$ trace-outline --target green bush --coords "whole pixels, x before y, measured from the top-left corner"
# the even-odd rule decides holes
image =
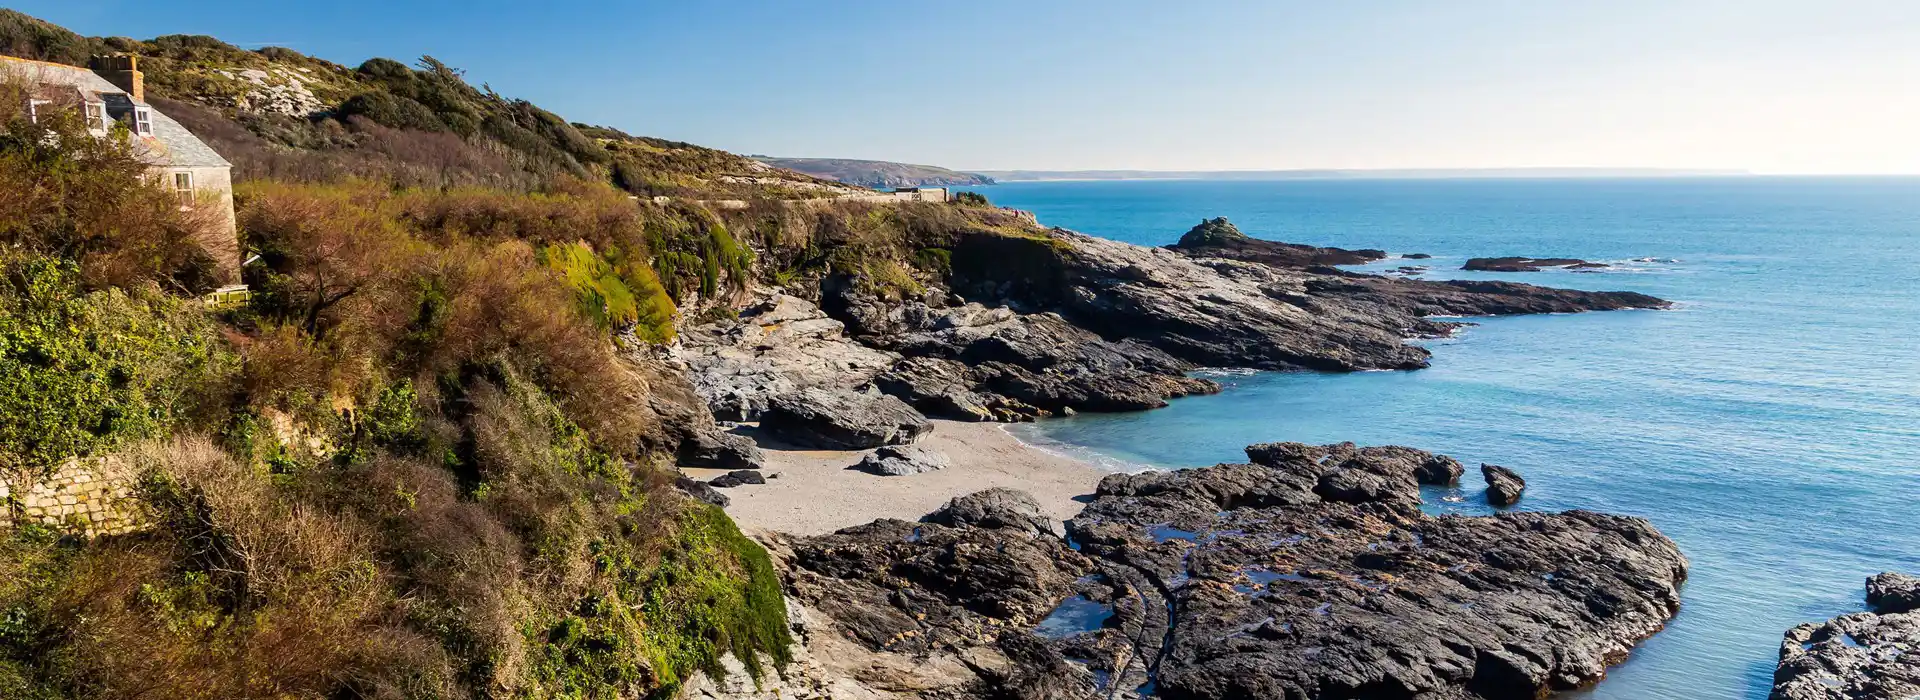
[[[426,106],[411,99],[386,92],[375,91],[358,94],[345,101],[337,110],[337,114],[342,117],[361,116],[385,127],[433,132],[449,131],[449,126]]]
[[[118,289],[82,292],[74,264],[45,258],[0,258],[0,427],[0,467],[42,469],[70,456],[85,456],[109,450],[133,440],[160,434],[191,410],[190,402],[197,394],[219,386],[234,360],[218,339],[204,313],[191,303],[145,292],[130,294]]]

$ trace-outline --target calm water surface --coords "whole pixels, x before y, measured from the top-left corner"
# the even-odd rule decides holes
[[[1166,245],[1203,217],[1228,215],[1249,235],[1294,242],[1433,254],[1435,259],[1372,265],[1432,264],[1435,277],[1511,279],[1565,287],[1638,291],[1678,301],[1677,310],[1488,319],[1455,338],[1432,343],[1434,368],[1414,372],[1218,374],[1227,391],[1143,414],[1078,416],[1019,428],[1029,441],[1120,465],[1170,467],[1242,461],[1245,444],[1276,440],[1402,444],[1516,468],[1528,478],[1527,510],[1585,508],[1647,517],[1679,543],[1694,564],[1681,615],[1585,698],[1613,700],[1763,700],[1782,632],[1793,625],[1860,609],[1864,577],[1887,569],[1920,572],[1920,179],[1754,179],[1017,183],[979,189],[999,204],[1035,211],[1043,222],[1131,243]],[[1612,262],[1649,257],[1673,262],[1629,263],[1612,272],[1481,274],[1457,271],[1464,258],[1483,255],[1565,256]],[[1434,510],[1485,513],[1472,470],[1461,494],[1429,493]]]

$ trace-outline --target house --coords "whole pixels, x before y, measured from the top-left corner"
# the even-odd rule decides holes
[[[891,193],[895,198],[906,201],[917,201],[943,203],[949,201],[949,189],[942,187],[910,187],[906,188],[896,188]]]
[[[123,124],[136,152],[151,165],[161,185],[177,192],[183,208],[214,207],[210,228],[201,242],[219,266],[226,298],[245,293],[239,283],[240,254],[232,191],[231,164],[191,132],[147,103],[137,56],[95,56],[88,68],[0,56],[0,75],[27,83],[29,95],[27,108],[30,119],[54,110],[80,109],[92,133],[103,138],[112,133],[114,124]]]

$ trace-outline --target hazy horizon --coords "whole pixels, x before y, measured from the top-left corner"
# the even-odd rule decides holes
[[[757,0],[723,5],[645,2],[616,7],[564,2],[531,5],[481,0],[454,12],[416,0],[286,5],[270,13],[242,0],[178,3],[159,13],[144,2],[33,0],[10,6],[85,34],[148,37],[173,33],[209,34],[244,47],[280,45],[351,66],[367,58],[434,55],[506,95],[528,99],[572,119],[734,151],[920,163],[962,170],[1147,170],[1164,171],[1548,168],[1646,168],[1747,171],[1758,174],[1920,174],[1920,31],[1920,4],[1904,0],[1633,0],[1589,6],[1474,0],[1438,5],[1388,1],[1360,7],[1297,2],[1152,3],[1141,0],[1031,4],[994,0],[957,7],[853,1],[828,7]]]

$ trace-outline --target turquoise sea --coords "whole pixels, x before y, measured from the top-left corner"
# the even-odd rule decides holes
[[[1766,697],[1781,634],[1795,624],[1862,609],[1862,579],[1883,570],[1920,571],[1920,179],[1755,178],[1643,180],[1159,181],[1016,183],[978,189],[997,204],[1035,211],[1043,222],[1136,244],[1166,245],[1204,217],[1228,216],[1251,236],[1303,243],[1433,254],[1432,261],[1389,261],[1371,267],[1432,264],[1431,277],[1490,277],[1577,288],[1634,290],[1677,301],[1675,310],[1486,319],[1454,338],[1434,342],[1431,370],[1351,374],[1213,373],[1227,391],[1142,414],[1078,416],[1018,428],[1023,440],[1128,467],[1180,467],[1243,460],[1243,445],[1276,440],[1407,445],[1519,469],[1531,484],[1521,508],[1547,511],[1580,508],[1644,516],[1677,541],[1694,564],[1681,615],[1585,698],[1612,700],[1761,700]],[[1485,255],[1567,256],[1623,264],[1613,271],[1482,275],[1457,271],[1464,258]],[[1428,493],[1434,511],[1486,513],[1475,471],[1461,490]]]

